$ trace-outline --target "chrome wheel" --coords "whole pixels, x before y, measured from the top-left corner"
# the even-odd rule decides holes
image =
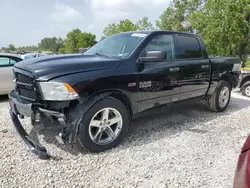
[[[250,85],[245,88],[245,92],[246,96],[250,97]]]
[[[220,94],[219,95],[219,106],[222,108],[224,108],[227,104],[229,100],[230,96],[230,92],[228,87],[223,87],[221,90]]]
[[[119,111],[113,108],[104,108],[96,113],[92,118],[89,125],[89,135],[93,142],[94,142],[99,145],[106,145],[114,141],[119,135],[122,129],[123,124],[123,120],[121,115]]]

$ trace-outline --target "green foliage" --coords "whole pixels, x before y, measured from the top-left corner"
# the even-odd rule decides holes
[[[58,38],[54,37],[52,38],[46,38],[42,39],[40,43],[38,44],[38,48],[41,50],[46,50],[54,52],[58,52],[59,49],[64,47],[64,42],[62,38]]]
[[[144,17],[136,23],[134,23],[131,21],[127,19],[123,20],[120,21],[119,24],[110,24],[104,29],[103,34],[105,35],[102,39],[108,36],[122,32],[136,31],[153,30],[154,30],[153,24],[149,22],[147,17]]]
[[[154,28],[152,23],[150,21],[149,23],[148,17],[144,17],[136,23],[136,27],[137,29],[135,30],[142,31],[151,30],[155,30],[155,28]]]
[[[193,32],[193,28],[188,19],[191,13],[192,13],[200,8],[204,2],[202,1],[204,0],[173,0],[173,1],[170,5],[163,13],[160,17],[160,19],[156,21],[156,25],[159,29],[164,30],[170,30],[184,32]]]
[[[96,36],[94,34],[90,33],[81,33],[79,36],[77,45],[78,49],[81,48],[88,48],[96,44]]]
[[[245,67],[250,67],[250,59],[247,59],[245,63]]]
[[[13,51],[17,50],[16,49],[14,45],[12,44],[10,44],[8,48],[8,50]]]
[[[65,48],[61,48],[57,51],[61,54],[65,54]]]
[[[205,42],[207,49],[210,54],[222,56],[234,56],[239,55],[244,61],[248,52],[249,40],[249,11],[248,6],[246,0],[208,0],[204,8],[193,13],[192,14],[189,19],[191,24],[195,28],[196,32],[202,36]]]
[[[75,53],[79,50],[78,49],[77,45],[79,37],[81,33],[82,32],[78,29],[75,29],[73,30],[67,34],[67,39],[65,41],[65,53]]]
[[[32,46],[26,46],[20,47],[15,50],[19,51],[23,51],[27,52],[38,51],[38,47],[34,45]]]
[[[118,24],[110,24],[105,28],[103,32],[105,36],[105,37],[115,34],[122,32],[135,31],[137,29],[135,24],[130,21],[131,20],[126,19],[119,22],[121,23]]]
[[[94,34],[88,33],[82,33],[81,30],[77,29],[75,29],[73,30],[67,34],[67,39],[65,41],[65,47],[64,52],[67,53],[78,53],[80,47],[81,48],[88,48],[96,44],[96,36]]]

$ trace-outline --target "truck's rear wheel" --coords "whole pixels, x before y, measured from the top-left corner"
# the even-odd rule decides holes
[[[243,95],[246,95],[244,96],[250,97],[250,83],[249,85],[243,86],[241,90]]]
[[[99,152],[107,150],[116,147],[121,142],[123,137],[127,134],[129,123],[129,118],[127,110],[125,106],[122,102],[117,99],[112,97],[107,98],[99,101],[94,104],[84,115],[80,124],[78,135],[79,137],[80,145],[92,152]]]
[[[225,81],[220,81],[214,93],[209,97],[207,103],[208,101],[208,108],[212,111],[216,112],[220,112],[225,111],[230,101],[231,97],[231,87],[229,83]]]

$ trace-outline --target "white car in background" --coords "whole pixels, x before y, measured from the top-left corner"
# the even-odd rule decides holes
[[[21,54],[21,58],[24,60],[38,57],[44,56],[47,54],[39,53],[30,53],[22,55]]]
[[[6,95],[14,88],[14,84],[12,78],[13,80],[13,70],[12,72],[13,65],[23,60],[20,55],[13,54],[7,53],[0,53],[0,95]]]

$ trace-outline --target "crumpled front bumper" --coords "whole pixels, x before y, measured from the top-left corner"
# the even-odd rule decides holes
[[[49,159],[51,157],[47,152],[46,148],[33,140],[27,133],[21,124],[19,119],[17,115],[12,111],[14,110],[10,110],[10,115],[13,123],[17,131],[23,140],[29,148],[30,148],[31,152],[38,156],[42,159]]]
[[[18,116],[22,116],[31,117],[34,113],[32,103],[25,104],[25,103],[20,102],[20,98],[16,95],[14,91],[11,91],[11,92],[9,95],[10,112],[10,116],[14,125],[14,126],[21,137],[27,146],[28,146],[32,153],[33,153],[42,159],[50,159],[52,156],[47,152],[46,148],[39,143],[37,142],[29,136],[29,135],[25,130],[20,121]]]

